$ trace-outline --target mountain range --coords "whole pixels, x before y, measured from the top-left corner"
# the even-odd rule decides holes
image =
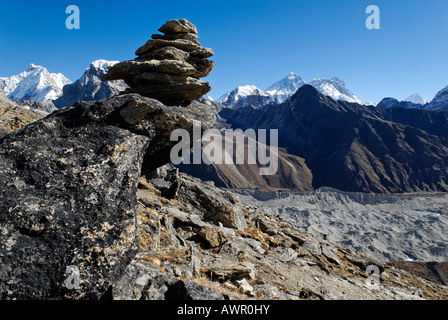
[[[329,79],[320,78],[314,79],[308,83],[301,78],[298,74],[291,72],[284,78],[276,82],[265,90],[258,88],[253,85],[248,85],[240,86],[220,97],[216,102],[220,103],[230,108],[236,109],[246,107],[250,105],[259,108],[269,104],[279,104],[284,102],[289,98],[300,88],[307,83],[312,86],[322,94],[337,100],[368,105],[375,105],[381,109],[396,108],[421,109],[433,111],[448,111],[448,86],[439,91],[433,99],[429,101],[417,93],[413,94],[401,101],[391,97],[387,97],[381,100],[378,104],[368,103],[364,103],[353,93],[348,89],[343,81],[336,77]]]
[[[409,110],[400,108],[384,109],[333,99],[320,93],[312,85],[304,85],[288,100],[284,104],[259,108],[249,107],[237,109],[225,108],[219,113],[233,128],[249,129],[279,129],[279,146],[286,149],[288,153],[304,158],[306,165],[312,173],[312,186],[316,189],[324,186],[346,191],[352,191],[385,193],[431,191],[448,191],[448,114],[444,112],[436,113],[425,110]],[[308,177],[303,177],[303,181],[307,181]]]
[[[383,109],[394,108],[421,109],[432,111],[448,111],[448,86],[438,92],[434,98],[430,101],[427,100],[419,95],[415,93],[402,101],[398,101],[397,99],[389,97],[382,99],[377,105],[377,107]]]
[[[256,107],[261,107],[268,104],[276,104],[283,103],[297,91],[301,87],[307,83],[298,74],[291,72],[284,78],[276,82],[265,90],[260,89],[252,85],[240,86],[232,91],[225,94],[216,101],[228,107],[236,109],[252,105]],[[325,79],[321,78],[312,80],[309,84],[314,87],[323,94],[331,97],[336,100],[341,100],[351,102],[363,103],[362,101],[348,89],[343,81],[335,77],[330,79]]]
[[[92,62],[81,77],[73,83],[60,73],[51,73],[44,67],[31,64],[26,71],[14,76],[0,78],[0,88],[10,100],[21,102],[25,101],[28,106],[47,111],[51,111],[55,110],[54,105],[59,108],[69,106],[78,101],[91,101],[113,96],[126,89],[127,85],[122,81],[115,81],[105,82],[101,81],[102,76],[107,72],[108,68],[119,62],[99,59]]]
[[[75,101],[88,101],[97,100],[116,95],[129,88],[122,80],[105,82],[101,81],[102,76],[106,73],[108,68],[119,62],[100,59],[92,62],[86,69],[83,75],[73,83],[61,73],[51,73],[46,68],[32,64],[20,74],[9,77],[0,77],[0,88],[9,99],[20,102],[24,101],[28,106],[49,112],[55,109],[54,105],[59,108],[72,105]],[[307,83],[297,73],[291,72],[284,78],[274,83],[265,90],[260,89],[253,85],[240,86],[220,97],[216,102],[224,106],[236,109],[251,105],[258,108],[270,104],[281,104],[291,97],[297,90]],[[416,93],[401,101],[390,97],[385,98],[377,104],[378,108],[383,109],[395,108],[422,109],[433,111],[448,111],[448,86],[437,93],[430,102]],[[321,93],[334,99],[349,102],[364,104],[356,95],[349,90],[341,79],[334,77],[330,79],[317,78],[308,83]],[[202,97],[200,101],[214,101],[209,95]],[[45,103],[34,103],[42,101]]]

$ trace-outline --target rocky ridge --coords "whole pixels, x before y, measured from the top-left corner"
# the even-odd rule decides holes
[[[434,115],[428,116],[430,112],[414,109],[408,110],[394,107],[392,112],[381,112],[375,107],[335,100],[323,95],[310,85],[304,85],[288,100],[283,104],[275,106],[267,106],[260,109],[248,107],[236,110],[227,108],[221,110],[220,116],[235,128],[248,129],[278,129],[279,139],[279,147],[285,148],[287,152],[303,158],[313,175],[312,185],[315,190],[321,187],[330,187],[345,191],[385,193],[417,192],[424,191],[448,191],[447,178],[448,141],[443,130],[435,131],[433,120],[438,118],[437,123],[446,121],[446,117]]]
[[[259,207],[245,204],[235,196],[217,188],[212,184],[175,171],[168,166],[160,169],[151,176],[140,177],[138,193],[138,235],[140,250],[133,262],[127,268],[124,283],[114,288],[114,298],[119,299],[161,299],[174,298],[243,300],[247,299],[282,300],[400,299],[445,299],[447,288],[396,268],[390,264],[380,262],[351,249],[304,231],[279,217],[267,214]],[[377,265],[381,273],[379,287],[369,286],[366,282],[368,275],[365,269],[370,265]],[[230,211],[238,214],[230,221],[217,215],[210,216],[209,212],[222,213]],[[173,183],[177,192],[168,196],[162,196],[162,190]],[[207,295],[201,295],[197,291],[210,290]],[[208,289],[191,289],[194,284]]]
[[[159,100],[169,104],[188,103],[203,96],[211,90],[209,83],[198,79],[208,76],[214,66],[214,62],[207,59],[215,54],[208,48],[203,48],[197,40],[197,28],[192,23],[185,19],[168,20],[159,30],[164,35],[154,34],[150,40],[136,51],[137,59],[116,64],[109,69],[107,74],[102,77],[103,81],[117,80],[122,79],[132,88],[128,91]]]

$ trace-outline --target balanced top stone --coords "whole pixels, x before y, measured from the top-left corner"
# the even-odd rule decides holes
[[[197,34],[197,30],[196,26],[192,24],[192,23],[185,19],[177,19],[173,20],[170,20],[165,23],[158,31],[159,31],[165,34],[187,33],[190,33]]]
[[[166,104],[186,104],[201,97],[211,90],[209,83],[198,79],[208,76],[214,66],[214,62],[207,59],[214,55],[211,48],[203,48],[197,40],[197,29],[192,23],[185,19],[175,19],[165,23],[159,30],[163,35],[153,34],[149,40],[135,52],[137,58],[117,64],[108,69],[108,73],[103,76],[103,81],[124,80],[131,88],[127,91],[156,99]]]

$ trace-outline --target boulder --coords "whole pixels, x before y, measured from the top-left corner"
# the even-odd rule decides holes
[[[162,27],[160,27],[158,31],[163,32],[161,33],[172,35],[172,34],[185,33],[190,33],[197,34],[197,30],[196,26],[187,20],[185,19],[173,19],[175,20],[170,20],[165,23]]]
[[[201,121],[204,129],[214,126],[215,115],[209,106],[194,103],[187,107],[169,107],[156,100],[133,94],[128,94],[93,102],[78,102],[74,106],[59,110],[50,115],[4,137],[0,142],[0,227],[2,234],[0,238],[0,299],[97,299],[109,294],[111,288],[120,278],[137,251],[136,230],[136,196],[138,181],[142,172],[150,172],[170,161],[170,150],[175,143],[170,141],[170,134],[176,127],[192,131],[193,120]]]

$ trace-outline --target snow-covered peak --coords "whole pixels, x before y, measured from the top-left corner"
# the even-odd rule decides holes
[[[128,88],[128,87],[124,81],[120,80],[106,82],[102,81],[102,78],[107,72],[110,67],[120,62],[118,61],[110,61],[102,59],[98,59],[90,63],[81,77],[73,83],[64,87],[62,96],[53,102],[59,108],[71,105],[77,101],[93,101],[113,96],[118,94]]]
[[[411,102],[415,104],[419,104],[423,105],[427,103],[428,101],[428,100],[424,98],[420,95],[418,93],[414,93],[402,101],[404,101]]]
[[[266,92],[272,96],[272,101],[276,103],[282,103],[290,97],[302,86],[306,83],[298,74],[291,72],[284,78],[276,82],[269,87]]]
[[[28,66],[27,72],[31,72],[35,70],[36,69],[45,69],[42,66],[36,65],[32,63]]]
[[[353,102],[362,104],[362,101],[355,95],[347,89],[345,84],[340,78],[334,77],[330,79],[319,78],[315,79],[309,84],[316,88],[319,92],[336,100],[341,100],[349,102]]]
[[[231,92],[227,93],[218,99],[217,102],[221,103],[231,108],[238,108],[246,106],[253,104],[259,107],[266,103],[270,102],[271,96],[264,90],[260,89],[253,85],[247,85],[243,86],[239,86]]]
[[[265,90],[262,90],[252,85],[240,86],[234,90],[227,93],[217,100],[217,101],[231,108],[245,106],[252,104],[254,106],[255,97],[257,95],[261,97],[257,100],[259,107],[261,103],[279,104],[284,102],[288,99],[301,87],[307,83],[297,74],[291,71],[287,76],[273,84]],[[342,100],[350,102],[362,103],[362,101],[346,88],[345,83],[340,79],[335,77],[331,79],[325,79],[321,78],[313,80],[310,84],[323,94],[331,97],[336,100]]]
[[[376,106],[377,108],[382,109],[387,109],[399,107],[399,108],[414,109],[419,109],[423,108],[422,104],[416,103],[409,101],[404,100],[400,101],[394,98],[388,97],[387,98],[383,98]]]
[[[254,95],[262,95],[266,96],[268,95],[265,91],[260,89],[253,85],[245,85],[243,86],[238,86],[237,88],[230,92],[225,94],[216,101],[218,102],[225,103],[226,101],[230,102],[230,98],[233,102],[237,102],[238,100],[247,96]]]
[[[257,95],[255,94],[268,95],[263,91],[265,90],[262,90],[253,85],[246,85],[244,86],[238,86],[236,90],[236,93],[238,97],[250,95]]]
[[[87,67],[85,72],[79,80],[76,81],[83,83],[85,85],[88,83],[97,83],[101,82],[101,78],[105,75],[110,67],[120,62],[118,61],[110,61],[102,59],[98,59],[90,63],[91,64]]]
[[[41,66],[30,64],[27,70],[19,74],[10,77],[0,78],[0,87],[11,100],[19,101],[26,100],[39,101],[52,100],[57,98],[62,95],[62,89],[64,85],[72,83],[70,80],[60,73],[51,73],[45,68]]]
[[[448,111],[448,86],[438,92],[434,98],[429,103],[426,107],[427,110],[438,111]]]
[[[118,61],[110,61],[102,59],[99,59],[92,62],[87,69],[92,68],[99,70],[106,70],[106,71],[112,66],[120,62]]]

